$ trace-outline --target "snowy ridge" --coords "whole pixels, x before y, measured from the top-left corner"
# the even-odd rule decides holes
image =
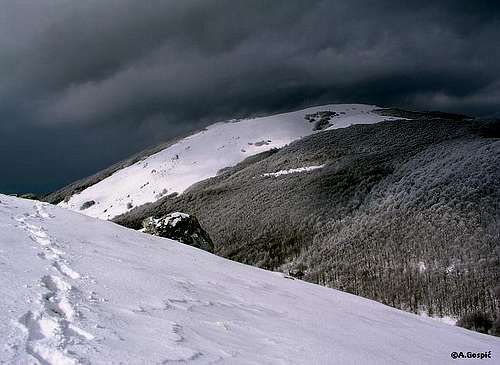
[[[293,112],[258,118],[235,120],[217,123],[200,132],[183,139],[167,148],[115,173],[109,177],[73,196],[66,202],[59,205],[100,219],[110,219],[131,209],[136,206],[155,201],[168,194],[181,193],[195,183],[216,175],[219,170],[234,165],[252,155],[274,148],[279,148],[305,136],[318,132],[310,119],[306,119],[307,115],[323,111],[331,111],[332,116],[326,122],[325,129],[343,128],[355,124],[366,124],[401,118],[382,116],[373,112],[377,106],[357,104],[335,104],[315,107]]]
[[[139,233],[102,220],[98,220],[52,206],[0,195],[0,288],[0,364],[162,364],[176,362],[199,364],[424,364],[455,364],[450,355],[451,351],[492,352],[492,360],[467,359],[467,363],[494,363],[500,352],[500,339],[483,335],[400,311],[369,300],[230,261],[173,241]]]

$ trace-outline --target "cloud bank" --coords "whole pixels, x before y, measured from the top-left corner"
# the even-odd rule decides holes
[[[500,110],[500,46],[500,6],[497,1],[456,1],[412,2],[356,0],[350,1],[305,0],[265,1],[193,0],[173,1],[91,0],[80,2],[61,0],[41,0],[34,2],[0,1],[0,136],[2,140],[0,163],[5,174],[0,191],[27,190],[46,191],[96,170],[136,150],[219,119],[282,111],[313,104],[333,102],[360,102],[420,109],[435,109],[481,115],[499,114]]]

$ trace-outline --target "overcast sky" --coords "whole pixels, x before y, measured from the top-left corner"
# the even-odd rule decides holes
[[[498,1],[463,0],[437,1],[285,0],[281,1],[133,0],[0,0],[0,192],[47,192],[98,170],[143,148],[218,120],[288,110],[314,104],[337,102],[362,102],[388,106],[461,112],[476,115],[500,115],[500,5]]]

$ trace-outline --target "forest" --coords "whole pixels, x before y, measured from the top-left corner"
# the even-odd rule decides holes
[[[219,172],[218,176],[198,183],[179,196],[168,196],[155,203],[147,204],[116,218],[115,222],[136,229],[140,229],[145,218],[179,211],[195,215],[214,242],[215,252],[221,256],[267,269],[281,271],[305,280],[370,298],[397,308],[437,317],[448,316],[461,320],[459,324],[478,330],[470,319],[479,316],[487,321],[485,332],[500,331],[498,324],[499,299],[494,290],[500,283],[500,122],[435,115],[416,114],[412,119],[324,131],[292,143],[279,150],[273,150],[252,157],[235,166]],[[283,170],[320,165],[325,167],[311,171],[273,176],[267,174]]]

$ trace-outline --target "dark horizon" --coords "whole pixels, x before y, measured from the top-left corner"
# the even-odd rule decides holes
[[[15,2],[3,4],[0,14],[0,139],[1,193],[46,193],[99,170],[140,150],[219,120],[291,110],[312,105],[332,103],[364,103],[418,110],[435,110],[479,116],[500,116],[500,50],[495,39],[500,39],[500,6],[497,1],[437,1],[424,5],[420,2],[368,1],[288,1],[284,2],[184,1],[153,1],[146,4],[134,0],[75,3],[63,3],[44,0],[35,3]]]

